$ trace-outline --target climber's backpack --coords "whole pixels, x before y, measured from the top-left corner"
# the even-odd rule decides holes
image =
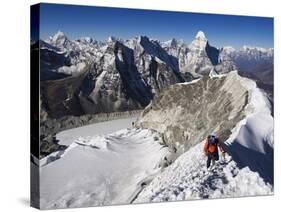
[[[216,137],[214,136],[210,136],[210,138],[208,140],[208,151],[211,153],[215,152],[217,148],[217,144]]]

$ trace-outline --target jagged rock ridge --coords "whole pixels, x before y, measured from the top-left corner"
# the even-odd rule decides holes
[[[206,76],[195,82],[188,83],[184,83],[173,85],[157,94],[151,103],[144,110],[136,124],[139,127],[153,129],[161,133],[166,144],[175,150],[179,155],[187,150],[192,146],[200,142],[211,132],[216,132],[222,140],[226,140],[235,126],[246,114],[246,107],[248,103],[248,91],[241,83],[237,72],[233,72],[224,77],[220,77],[210,78]]]

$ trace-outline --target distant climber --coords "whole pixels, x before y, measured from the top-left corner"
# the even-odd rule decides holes
[[[219,159],[219,153],[218,148],[219,148],[222,154],[223,158],[225,157],[225,151],[220,142],[218,138],[215,134],[210,134],[204,141],[204,152],[207,157],[207,169],[210,167],[211,163],[211,161],[214,165],[216,160],[217,162]]]

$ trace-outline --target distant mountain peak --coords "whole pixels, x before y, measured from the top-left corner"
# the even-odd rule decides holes
[[[61,38],[66,38],[65,34],[61,31],[59,30],[56,34],[55,33],[53,37],[52,35],[52,39],[54,40],[63,39]]]
[[[107,40],[108,43],[109,41],[109,43],[117,41],[117,39],[113,36],[109,36]]]
[[[230,46],[225,46],[221,49],[224,51],[228,53],[231,53],[236,51],[236,49],[234,47]]]
[[[189,46],[190,49],[196,50],[200,50],[205,51],[205,49],[208,43],[208,41],[203,31],[198,31],[198,32],[195,37],[194,39]]]
[[[236,49],[232,46],[224,46],[223,49],[235,50]]]
[[[198,31],[195,37],[195,39],[206,40],[207,40],[207,39],[203,31]]]
[[[82,37],[78,39],[78,41],[88,43],[92,43],[93,42],[93,38],[89,37]]]
[[[178,42],[175,38],[171,38],[173,39],[164,42],[164,44],[165,44],[172,47],[176,47],[178,43]]]
[[[141,36],[138,36],[138,41],[141,42],[147,42],[151,40],[146,36],[144,35],[139,35]]]
[[[49,38],[46,42],[56,47],[60,48],[64,48],[66,43],[69,42],[70,42],[66,36],[63,32],[59,30],[59,31]]]
[[[63,32],[60,30],[58,30],[56,34],[55,32],[55,35],[63,35],[64,36],[65,35],[64,32]]]

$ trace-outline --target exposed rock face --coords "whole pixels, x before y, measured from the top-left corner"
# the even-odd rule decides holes
[[[173,68],[172,59],[163,49],[161,53],[161,47],[154,44],[145,37],[141,37],[135,41],[133,50],[117,40],[111,39],[104,48],[104,53],[100,58],[95,60],[94,65],[83,84],[80,96],[84,98],[82,103],[82,107],[86,114],[89,113],[124,111],[143,108],[149,103],[155,93],[169,85],[182,81]],[[153,52],[159,53],[155,56]],[[158,52],[154,50],[158,48]],[[168,60],[167,64],[164,60]]]
[[[235,71],[224,77],[216,78],[210,78],[206,76],[196,82],[176,84],[169,87],[156,95],[151,104],[147,106],[136,123],[138,127],[154,129],[162,134],[166,144],[175,150],[179,154],[187,150],[192,146],[200,142],[210,133],[215,132],[222,140],[226,140],[234,126],[246,115],[246,108],[248,101],[248,90],[244,88],[239,80],[240,76]]]
[[[154,40],[150,40],[147,36],[140,36],[129,40],[124,44],[130,49],[131,49],[134,55],[134,62],[137,69],[144,81],[148,86],[151,90],[152,94],[154,94],[169,85],[179,82],[184,81],[181,77],[178,66],[178,62],[177,58],[170,54],[162,48],[158,42]]]

